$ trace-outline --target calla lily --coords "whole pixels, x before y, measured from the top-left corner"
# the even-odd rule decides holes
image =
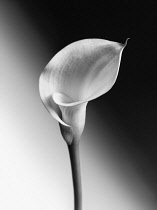
[[[61,131],[64,139],[70,145],[73,141],[73,143],[77,143],[83,131],[85,123],[86,107],[88,102],[104,94],[111,89],[115,82],[118,74],[122,52],[125,46],[116,42],[100,39],[83,39],[85,40],[77,41],[67,46],[57,53],[48,64],[45,68],[40,77],[39,87],[40,91],[40,95],[43,102],[45,106],[50,113],[60,124]]]
[[[62,135],[68,146],[71,163],[74,192],[74,210],[82,210],[82,198],[81,175],[80,170],[79,147],[79,140],[84,128],[86,113],[86,107],[88,102],[104,94],[111,89],[115,82],[118,74],[122,52],[126,44],[123,45],[118,43],[101,39],[87,39],[78,41],[71,44],[64,48],[55,55],[45,68],[40,77],[39,86],[41,98],[45,106],[50,113],[59,123]]]

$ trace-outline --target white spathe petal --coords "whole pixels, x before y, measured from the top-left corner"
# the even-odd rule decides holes
[[[48,64],[45,68],[44,72],[41,74],[39,86],[41,98],[46,107],[53,117],[60,122],[60,125],[63,136],[67,138],[69,143],[71,142],[74,137],[78,138],[82,132],[84,127],[87,102],[96,98],[109,91],[114,84],[116,80],[118,74],[122,52],[126,44],[124,45],[114,42],[101,39],[85,39],[73,43],[67,46],[57,53]]]

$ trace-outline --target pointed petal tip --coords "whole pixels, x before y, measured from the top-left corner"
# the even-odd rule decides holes
[[[122,50],[127,46],[128,40],[131,38],[127,38],[124,44],[120,44],[122,48]]]

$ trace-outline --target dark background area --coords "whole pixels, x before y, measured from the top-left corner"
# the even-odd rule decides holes
[[[155,32],[156,28],[156,5],[150,2],[122,1],[64,1],[32,1],[16,0],[21,8],[27,15],[45,41],[49,52],[49,57],[47,62],[51,59],[54,54],[67,45],[75,41],[86,38],[100,38],[124,43],[127,38],[131,38],[123,52],[119,75],[117,80],[112,90],[108,93],[89,104],[89,106],[96,110],[97,114],[102,118],[106,119],[110,126],[114,126],[112,119],[104,110],[104,103],[107,103],[110,108],[115,119],[123,126],[115,127],[117,134],[122,135],[121,128],[131,137],[124,141],[123,138],[121,143],[126,150],[133,158],[136,166],[145,180],[151,185],[153,190],[157,193],[157,148],[156,119],[157,115],[156,90],[156,46],[155,48],[156,40]]]

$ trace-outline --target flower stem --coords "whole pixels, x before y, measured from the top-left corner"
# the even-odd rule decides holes
[[[74,210],[82,210],[82,193],[81,178],[80,165],[79,148],[79,144],[70,144],[72,145],[68,145],[69,152],[71,164],[72,176],[73,182],[74,198]]]

